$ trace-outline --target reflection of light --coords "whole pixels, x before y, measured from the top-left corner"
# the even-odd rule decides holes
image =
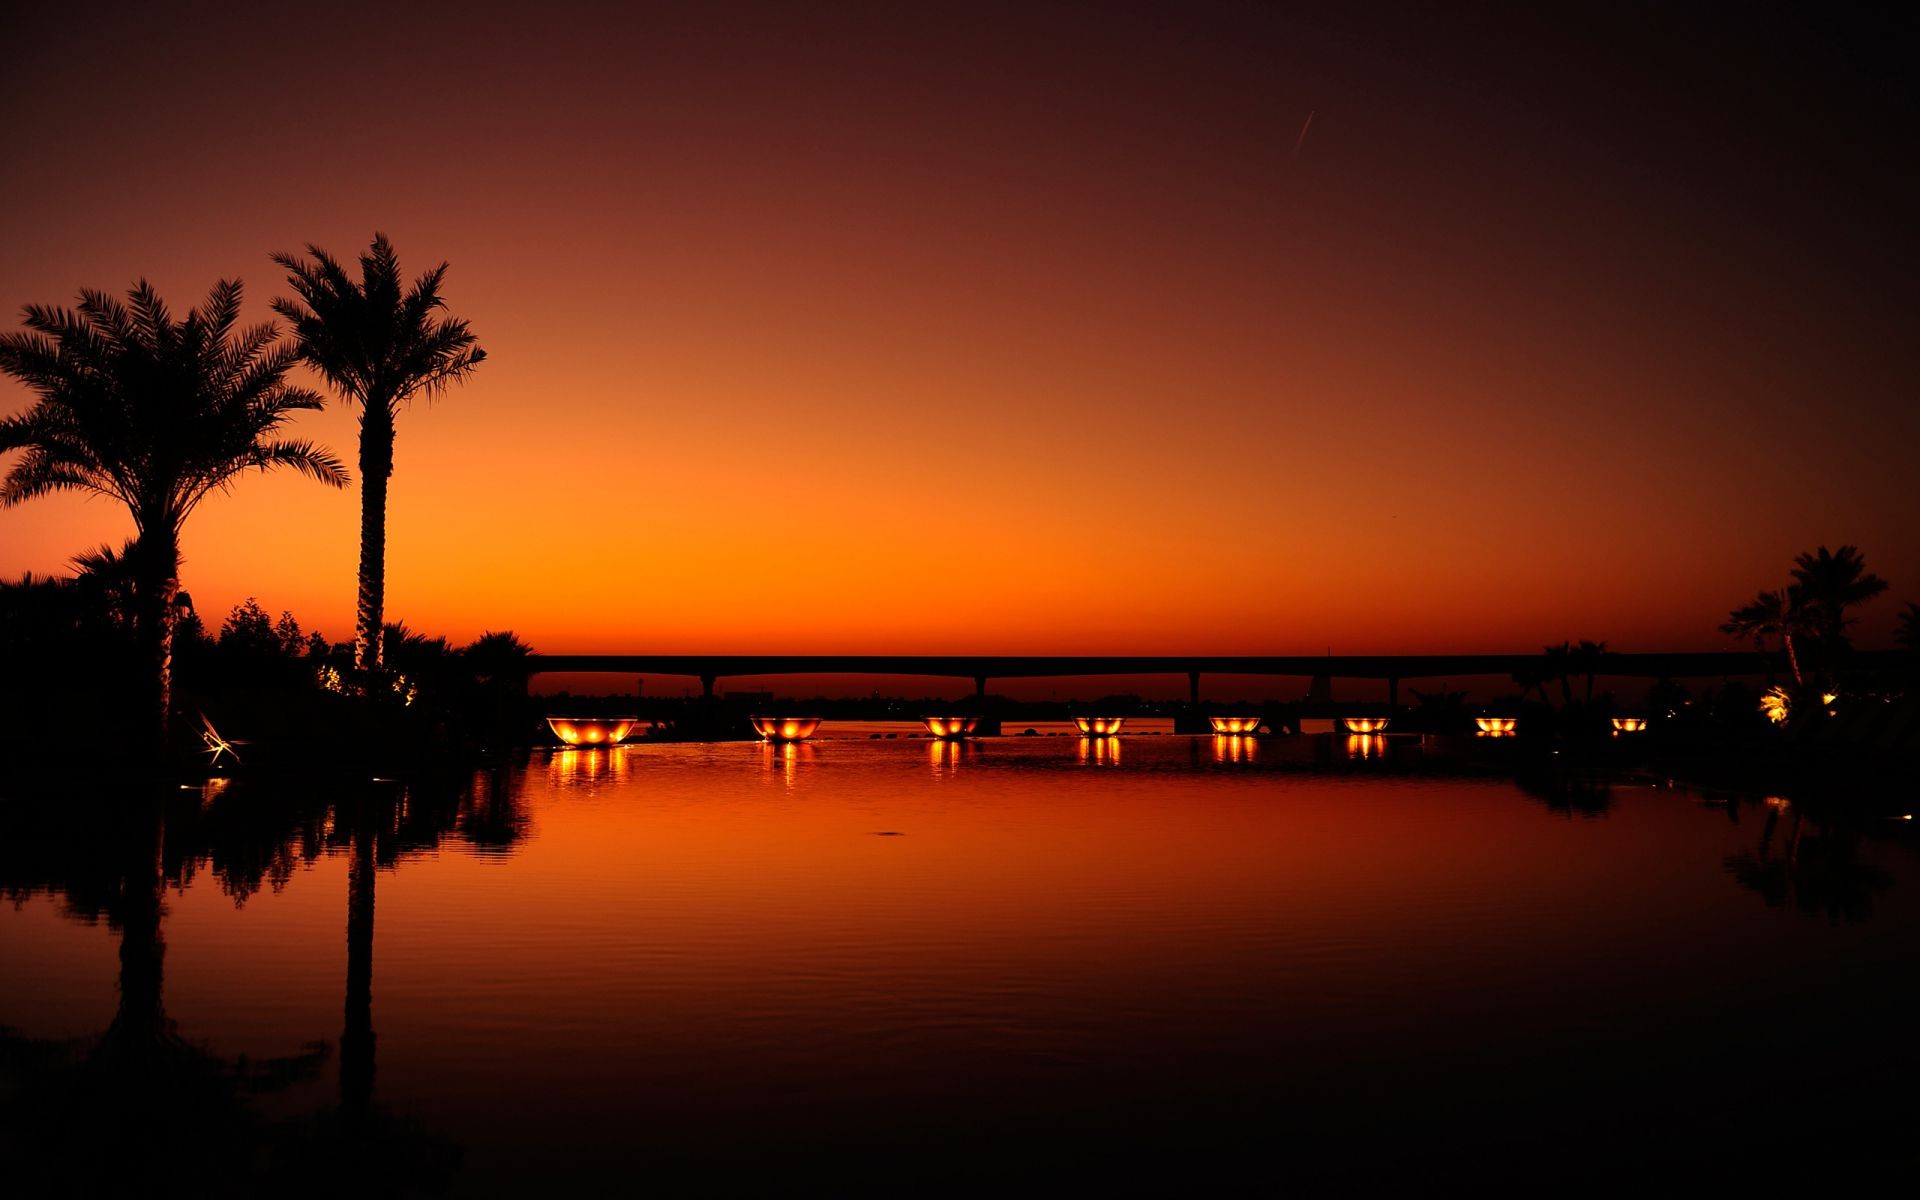
[[[1073,722],[1080,733],[1085,735],[1100,736],[1118,734],[1124,722],[1125,717],[1073,717]]]
[[[1343,722],[1351,734],[1373,734],[1383,732],[1389,724],[1389,718],[1374,717],[1372,718],[1345,718]]]
[[[1775,686],[1764,693],[1760,700],[1760,710],[1767,720],[1775,724],[1784,724],[1788,719],[1791,707],[1789,694],[1783,687]]]
[[[790,789],[794,786],[799,765],[813,761],[815,748],[792,739],[769,738],[763,744],[763,767],[770,772],[778,770],[785,785]]]
[[[1647,726],[1646,718],[1632,717],[1617,717],[1612,719],[1612,727],[1616,733],[1634,733],[1646,731]]]
[[[972,745],[961,739],[936,737],[928,742],[930,764],[937,771],[950,770],[960,765],[964,759],[972,753],[974,749]]]
[[[1256,733],[1261,723],[1261,717],[1215,716],[1209,718],[1213,733],[1220,735],[1239,735]]]
[[[1350,734],[1346,742],[1346,748],[1350,757],[1359,759],[1382,758],[1386,755],[1387,740],[1384,736],[1376,733]]]
[[[928,717],[922,719],[930,734],[937,739],[959,738],[972,734],[979,723],[979,717],[975,716]]]
[[[624,740],[637,722],[635,718],[577,718],[548,716],[547,721],[554,735],[567,745],[614,745]]]
[[[1479,717],[1475,719],[1478,730],[1482,733],[1495,735],[1512,733],[1516,731],[1517,719],[1509,717]]]
[[[1770,796],[1765,798],[1765,804],[1769,807],[1778,810],[1783,810],[1790,806],[1790,802],[1786,797],[1776,796]]]
[[[567,785],[595,782],[604,778],[621,779],[628,773],[628,748],[622,746],[584,745],[580,746],[564,746],[553,752],[549,762],[549,777],[554,784]]]
[[[1121,761],[1123,743],[1119,738],[1104,736],[1091,736],[1077,740],[1077,759],[1081,764],[1116,765]]]
[[[1252,762],[1256,760],[1259,743],[1257,738],[1243,734],[1216,734],[1213,738],[1213,758],[1216,763],[1239,763]]]
[[[821,718],[767,717],[756,716],[749,718],[755,731],[764,740],[780,742],[793,742],[807,739],[815,733],[821,723]]]

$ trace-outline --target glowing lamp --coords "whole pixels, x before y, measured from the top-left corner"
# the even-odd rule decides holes
[[[1389,718],[1379,717],[1367,718],[1344,718],[1343,722],[1351,734],[1375,734],[1385,731],[1389,722]]]
[[[753,728],[762,739],[771,742],[798,742],[809,738],[815,733],[822,722],[822,718],[806,718],[753,716],[749,718]]]
[[[1634,733],[1646,731],[1647,726],[1646,718],[1632,717],[1618,717],[1612,719],[1612,725],[1615,733]]]
[[[1256,733],[1261,723],[1261,717],[1214,716],[1209,718],[1212,730],[1215,734],[1230,735],[1244,735]]]
[[[977,727],[979,720],[978,716],[928,717],[922,719],[930,735],[937,739],[957,739],[971,735]]]
[[[1475,720],[1478,731],[1487,734],[1510,734],[1515,732],[1517,724],[1517,719],[1509,717],[1479,717]]]
[[[547,721],[554,735],[566,745],[614,745],[624,740],[637,722],[635,718],[570,718],[549,716]]]
[[[1087,736],[1107,736],[1119,734],[1125,717],[1095,717],[1075,717],[1071,719],[1080,733]]]

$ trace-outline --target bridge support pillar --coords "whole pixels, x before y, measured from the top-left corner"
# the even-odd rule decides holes
[[[1190,699],[1190,704],[1198,706],[1200,698],[1200,683],[1201,673],[1197,671],[1189,671],[1188,676]]]
[[[983,675],[975,677],[974,681],[976,685],[976,699],[984,699],[986,694],[986,688],[988,677]]]
[[[703,697],[707,699],[713,699],[717,677],[709,674],[699,676],[703,691]]]
[[[1388,679],[1388,703],[1390,711],[1398,711],[1398,678],[1391,675]]]

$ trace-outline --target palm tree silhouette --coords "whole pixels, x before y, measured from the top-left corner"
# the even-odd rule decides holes
[[[1585,703],[1591,707],[1596,674],[1607,652],[1607,643],[1603,641],[1596,642],[1583,639],[1572,650],[1569,656],[1570,665],[1585,675]]]
[[[1511,677],[1515,685],[1521,689],[1523,694],[1529,691],[1537,693],[1541,705],[1551,711],[1552,706],[1544,684],[1552,678],[1551,673],[1543,666],[1527,666],[1513,672]]]
[[[1563,696],[1563,706],[1570,707],[1572,703],[1572,695],[1570,677],[1576,665],[1574,649],[1568,641],[1543,648],[1549,678],[1558,678]]]
[[[203,305],[176,321],[154,288],[143,279],[123,303],[101,291],[82,290],[76,310],[29,304],[23,317],[27,331],[0,335],[0,370],[26,384],[38,397],[28,411],[0,420],[0,451],[25,451],[0,484],[0,506],[68,490],[104,495],[127,505],[137,531],[120,563],[135,582],[137,635],[150,664],[150,712],[164,737],[171,703],[171,656],[179,583],[179,541],[184,520],[204,497],[247,471],[290,467],[332,486],[344,486],[349,477],[334,456],[314,443],[275,436],[294,412],[322,407],[318,394],[285,383],[296,350],[280,343],[272,323],[236,330],[243,290],[237,279],[218,282]]]
[[[1906,606],[1895,634],[1896,642],[1908,650],[1920,651],[1920,604],[1909,602]]]
[[[1738,637],[1751,637],[1757,649],[1765,651],[1768,638],[1779,637],[1784,646],[1795,685],[1804,683],[1794,637],[1805,635],[1813,629],[1801,587],[1797,586],[1760,592],[1753,602],[1731,611],[1727,621],[1720,625],[1721,632]]]
[[[321,374],[344,399],[360,406],[362,507],[355,652],[355,667],[363,671],[383,666],[384,560],[387,491],[393,465],[396,418],[401,406],[416,394],[434,395],[472,372],[486,357],[464,320],[440,315],[446,306],[440,292],[448,266],[445,262],[421,275],[409,288],[403,283],[396,253],[385,235],[377,233],[370,249],[359,257],[360,280],[356,283],[335,259],[313,244],[306,246],[311,261],[281,252],[271,258],[286,270],[297,299],[275,299],[274,310],[290,320],[300,359]]]
[[[1803,553],[1798,556],[1792,574],[1804,598],[1809,616],[1817,633],[1830,651],[1844,647],[1846,628],[1854,623],[1846,611],[1888,590],[1888,582],[1866,570],[1863,558],[1855,546],[1844,545],[1832,553],[1822,544],[1815,553]]]

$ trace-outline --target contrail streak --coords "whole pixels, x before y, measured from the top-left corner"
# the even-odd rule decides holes
[[[1297,157],[1306,139],[1315,111],[1311,109],[1302,126],[1289,160]]]

